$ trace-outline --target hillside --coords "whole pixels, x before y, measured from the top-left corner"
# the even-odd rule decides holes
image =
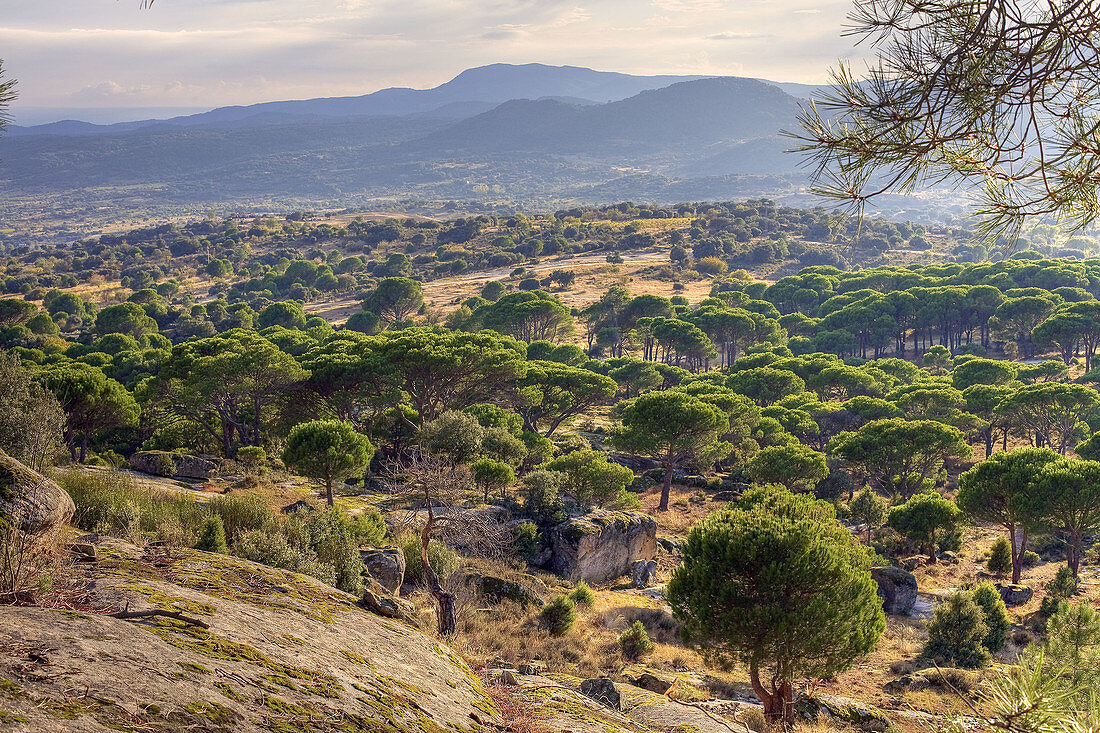
[[[0,617],[0,718],[6,730],[40,733],[46,731],[298,731],[351,733],[384,730],[399,733],[452,730],[477,731],[470,714],[489,719],[497,712],[480,681],[453,652],[407,626],[372,615],[354,604],[354,598],[303,576],[217,555],[188,551],[166,557],[113,539],[93,544],[97,560],[80,571],[81,592],[59,607],[6,607]],[[210,628],[166,618],[122,620],[105,614],[122,609],[181,611]]]
[[[779,131],[793,128],[800,101],[771,83],[742,78],[634,77],[573,68],[492,66],[469,71],[433,90],[385,90],[365,97],[284,102],[220,110],[179,118],[101,126],[69,121],[31,128],[16,128],[0,140],[0,219],[35,224],[66,234],[103,231],[165,217],[200,215],[210,211],[371,208],[400,199],[412,201],[464,201],[476,206],[536,209],[629,199],[662,202],[754,196],[797,196],[806,183],[797,156],[787,155]]]

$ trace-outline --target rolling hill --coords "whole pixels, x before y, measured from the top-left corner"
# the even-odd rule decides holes
[[[506,206],[547,207],[563,203],[599,203],[626,198],[668,202],[687,192],[706,198],[791,194],[804,184],[797,157],[785,154],[779,131],[793,127],[801,101],[770,82],[732,77],[640,77],[567,67],[493,65],[465,72],[446,84],[431,90],[390,89],[361,97],[283,102],[223,109],[174,119],[99,126],[74,121],[21,129],[0,139],[0,218],[58,220],[79,228],[101,216],[170,215],[260,207],[268,210],[373,206],[376,200],[454,200]]]

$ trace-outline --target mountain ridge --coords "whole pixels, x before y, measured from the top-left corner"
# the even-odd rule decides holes
[[[498,104],[514,99],[538,99],[548,97],[576,98],[595,103],[603,103],[627,98],[647,89],[658,88],[678,82],[710,78],[697,75],[663,75],[645,76],[591,70],[583,67],[536,64],[491,64],[466,70],[443,84],[427,89],[391,87],[363,95],[275,101],[246,105],[223,106],[204,112],[165,119],[141,120],[104,125],[68,120],[34,126],[13,126],[9,132],[15,135],[42,134],[88,134],[125,131],[160,124],[192,126],[241,122],[262,114],[328,117],[375,116],[399,116],[428,113],[458,103]]]

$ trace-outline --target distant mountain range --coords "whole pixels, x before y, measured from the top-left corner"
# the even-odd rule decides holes
[[[625,99],[646,90],[662,88],[675,83],[706,78],[699,76],[639,76],[567,66],[555,67],[538,64],[515,65],[495,64],[464,71],[452,80],[432,89],[388,88],[364,96],[269,102],[243,106],[222,107],[210,111],[162,120],[155,119],[99,125],[71,120],[30,127],[13,126],[8,134],[82,134],[119,132],[161,125],[184,127],[240,123],[269,124],[295,119],[397,116],[432,114],[442,117],[472,116],[507,101],[521,99],[564,98],[583,104],[597,104]]]
[[[172,118],[101,125],[70,121],[32,127],[12,127],[0,141],[0,204],[31,200],[66,211],[155,206],[218,208],[262,201],[270,207],[402,197],[544,205],[568,201],[598,203],[608,199],[672,200],[687,190],[710,199],[797,191],[803,182],[798,158],[782,151],[791,145],[778,132],[794,127],[800,103],[818,88],[733,77],[635,76],[574,67],[498,64],[469,70],[433,90],[388,89],[363,96],[264,103]]]

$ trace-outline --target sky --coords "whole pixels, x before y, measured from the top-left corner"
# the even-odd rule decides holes
[[[434,87],[470,67],[499,62],[586,66],[600,70],[642,74],[737,75],[807,83],[822,83],[838,58],[854,58],[852,39],[840,36],[853,0],[156,0],[148,10],[137,0],[3,0],[4,14],[0,24],[0,53],[7,75],[19,81],[16,117],[32,108],[201,108],[275,100],[365,94],[387,86]]]

